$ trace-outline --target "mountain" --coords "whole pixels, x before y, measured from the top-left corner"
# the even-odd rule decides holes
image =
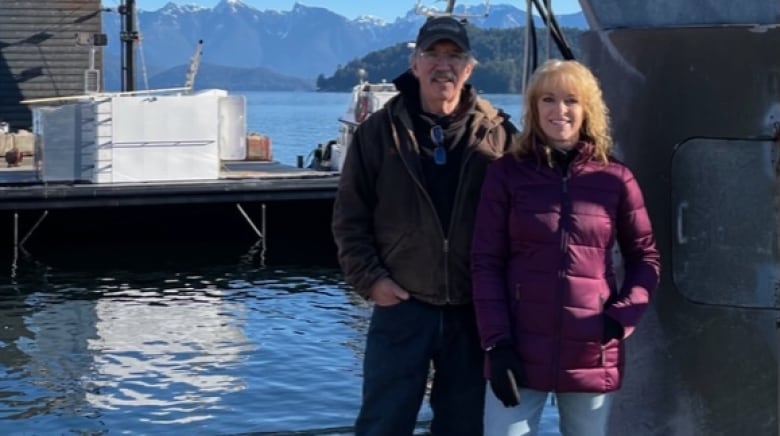
[[[323,8],[305,6],[297,4],[289,11],[262,11],[238,0],[221,0],[214,8],[169,3],[157,11],[138,10],[138,29],[142,35],[137,52],[139,67],[145,64],[148,76],[188,63],[198,40],[204,40],[202,63],[248,69],[265,68],[286,76],[300,77],[312,81],[318,74],[328,74],[341,65],[373,51],[407,41],[413,41],[424,18],[412,9],[405,15],[390,23],[368,16],[350,20]],[[525,25],[525,12],[510,5],[493,5],[486,18],[471,18],[470,22],[480,28],[510,28]],[[120,14],[107,12],[103,17],[104,32],[108,35],[109,44],[105,49],[106,69],[105,78],[119,77],[118,64],[110,64],[109,60],[119,58]],[[559,24],[583,28],[586,26],[582,13],[558,16]],[[456,12],[478,15],[484,12],[481,6],[466,7],[458,6]]]
[[[206,63],[201,64],[195,78],[196,88],[218,88],[241,91],[314,91],[314,81],[287,76],[262,67],[250,68],[233,67]],[[166,88],[179,87],[183,85],[188,69],[184,64],[164,71],[150,78],[150,88]]]
[[[524,44],[518,44],[525,38],[525,29],[518,27],[502,29],[483,29],[472,27],[469,31],[472,50],[483,55],[477,57],[479,63],[468,81],[480,92],[489,93],[518,93],[522,79],[524,52]],[[347,91],[353,87],[358,79],[358,72],[362,71],[368,74],[368,80],[372,81],[391,80],[408,69],[408,56],[410,49],[406,44],[401,43],[378,51],[372,52],[361,58],[351,61],[342,67],[337,68],[332,76],[319,75],[316,81],[317,89],[321,91]],[[565,27],[562,31],[576,58],[580,56],[580,38],[583,30]],[[544,29],[537,29],[537,52],[543,59],[546,42]],[[559,57],[558,53],[553,49],[552,57]]]

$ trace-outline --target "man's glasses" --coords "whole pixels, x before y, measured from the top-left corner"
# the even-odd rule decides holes
[[[431,50],[429,51],[423,51],[419,52],[418,56],[427,61],[433,63],[445,62],[450,65],[459,65],[465,62],[469,57],[467,53],[461,52],[439,52]]]
[[[442,128],[438,125],[434,125],[431,129],[431,139],[435,146],[433,155],[434,161],[437,165],[445,165],[447,161],[447,153],[446,149],[443,145],[443,140],[444,140]]]

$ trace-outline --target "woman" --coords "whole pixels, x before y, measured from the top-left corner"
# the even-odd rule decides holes
[[[474,299],[482,345],[487,354],[485,371],[491,387],[486,392],[485,435],[535,435],[548,394],[556,394],[562,435],[604,435],[613,392],[620,388],[624,361],[624,339],[632,333],[659,281],[660,261],[641,190],[630,169],[612,157],[608,112],[596,77],[583,65],[575,61],[549,60],[533,74],[524,97],[524,126],[521,137],[507,155],[490,165],[483,185],[472,244],[472,270]],[[622,286],[617,286],[611,250],[617,241],[625,264]]]

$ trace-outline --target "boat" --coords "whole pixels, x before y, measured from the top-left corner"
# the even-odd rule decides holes
[[[363,69],[358,71],[359,81],[352,89],[345,113],[337,120],[340,124],[337,138],[318,145],[312,153],[312,160],[309,167],[320,170],[327,171],[340,172],[349,146],[357,127],[372,114],[380,109],[393,97],[398,93],[395,85],[384,80],[380,82],[370,82],[366,81],[367,72]]]
[[[775,0],[758,0],[736,3],[729,0],[678,1],[674,0],[579,0],[590,27],[580,39],[581,61],[591,67],[601,82],[611,115],[617,155],[631,167],[642,186],[663,262],[661,282],[648,311],[633,336],[629,338],[624,385],[617,393],[610,425],[611,435],[779,435],[778,389],[780,329],[780,300],[778,293],[778,212],[780,193],[777,174],[780,151],[780,58],[776,55],[780,42],[780,4]],[[555,17],[540,1],[533,1],[542,16]],[[552,25],[548,35],[563,46]]]
[[[100,0],[82,0],[65,4],[53,1],[12,2],[0,8],[0,113],[4,138],[12,144],[5,155],[9,167],[0,169],[0,239],[16,253],[36,249],[40,252],[55,244],[78,245],[111,241],[127,243],[204,240],[261,241],[263,248],[279,255],[288,250],[293,257],[305,246],[308,252],[320,250],[329,258],[336,251],[329,232],[330,211],[339,178],[331,172],[286,165],[270,160],[270,141],[246,132],[246,99],[219,89],[193,90],[202,41],[198,41],[182,88],[136,90],[133,55],[139,34],[135,27],[135,1],[124,1],[117,11],[123,16],[122,91],[103,92],[99,66],[107,38],[102,32]],[[288,217],[305,214],[315,221],[297,227]]]

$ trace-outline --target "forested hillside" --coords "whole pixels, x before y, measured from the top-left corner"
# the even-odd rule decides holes
[[[480,92],[491,93],[512,93],[519,92],[522,76],[522,68],[524,52],[525,28],[495,29],[481,29],[471,26],[469,30],[471,39],[472,50],[479,63],[475,69],[470,81]],[[354,60],[343,66],[339,66],[333,75],[329,77],[320,74],[315,82],[319,91],[347,91],[358,82],[358,69],[364,69],[368,74],[368,81],[390,81],[408,68],[411,50],[405,42],[381,50],[372,52],[362,58]],[[577,58],[579,54],[579,41],[583,30],[575,29],[563,29],[564,35]],[[544,59],[548,43],[545,29],[537,30],[537,43],[539,58]],[[549,44],[553,57],[561,57],[554,43],[550,40]]]

